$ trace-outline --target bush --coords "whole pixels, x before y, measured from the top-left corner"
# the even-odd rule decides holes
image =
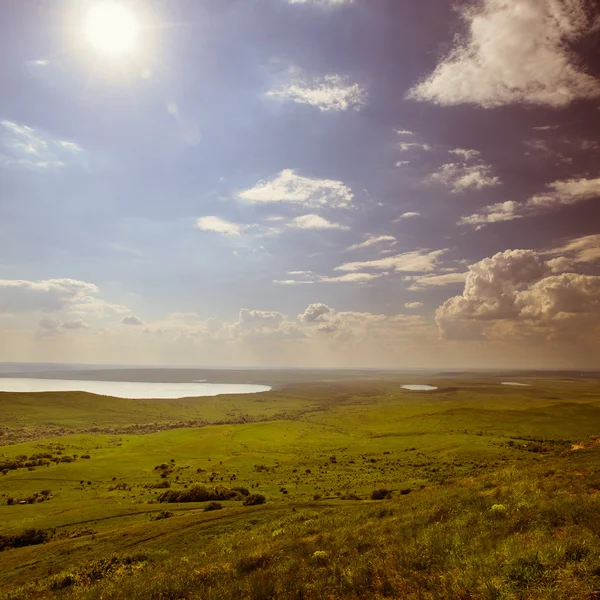
[[[244,500],[243,505],[246,506],[251,506],[265,504],[266,500],[265,496],[261,494],[251,494]]]
[[[223,508],[221,504],[217,502],[209,502],[205,508],[204,509],[205,512],[220,510]]]
[[[392,496],[392,491],[385,488],[380,488],[382,489],[375,490],[372,492],[371,497],[372,500],[381,500],[390,499]]]
[[[1,551],[7,548],[19,548],[29,546],[42,544],[46,542],[50,537],[47,531],[35,529],[27,529],[23,533],[10,536],[0,536],[0,551]]]
[[[212,490],[198,484],[196,484],[188,489],[172,490],[166,491],[160,496],[158,501],[171,503],[178,502],[200,502],[217,501],[238,500],[242,498],[243,494],[234,489],[227,488],[223,486],[218,486],[212,489]]]

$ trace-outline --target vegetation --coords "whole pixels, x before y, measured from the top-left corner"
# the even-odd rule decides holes
[[[490,375],[443,377],[427,380],[441,389],[434,393],[404,392],[392,378],[304,384],[264,395],[211,399],[223,423],[123,434],[85,433],[84,410],[74,411],[73,432],[24,442],[0,447],[1,464],[22,464],[0,477],[0,599],[43,598],[85,599],[368,598],[503,600],[593,599],[600,588],[600,381],[591,374],[527,378],[530,388],[509,388]],[[38,406],[29,395],[27,428],[47,432],[54,422],[43,393]],[[106,427],[133,428],[140,412],[117,412],[111,425],[111,402],[102,418]],[[9,414],[22,414],[18,394],[1,406]],[[169,409],[201,412],[189,401],[167,403]],[[262,414],[266,419],[242,423],[233,422],[238,414]],[[31,472],[25,463],[39,460],[49,461]],[[279,401],[286,404],[287,418],[271,419],[280,413]],[[153,414],[168,410],[153,400]],[[95,404],[88,425],[99,413]]]

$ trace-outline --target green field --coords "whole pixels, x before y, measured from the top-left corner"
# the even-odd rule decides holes
[[[296,376],[276,374],[271,393],[178,400],[122,400],[81,393],[0,394],[0,598],[249,598],[568,599],[600,599],[600,539],[600,398],[600,377],[587,373],[474,374],[444,375],[321,372]],[[202,486],[222,508],[207,511],[208,502],[160,502],[169,494],[181,498]],[[400,390],[400,382],[437,385],[433,393]],[[265,504],[243,505],[249,494],[263,494]],[[531,387],[508,387],[499,383],[517,378]],[[269,384],[268,374],[260,373],[253,380]],[[383,489],[383,499],[372,500],[373,491]]]

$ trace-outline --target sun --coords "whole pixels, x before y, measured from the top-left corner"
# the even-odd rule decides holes
[[[85,21],[85,36],[98,53],[111,57],[118,57],[131,54],[136,50],[139,26],[134,16],[124,5],[108,1],[99,3],[90,8]]]

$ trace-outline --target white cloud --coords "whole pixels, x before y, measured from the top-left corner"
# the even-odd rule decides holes
[[[344,185],[341,181],[303,177],[296,174],[292,169],[287,169],[280,172],[276,178],[270,181],[260,182],[253,187],[240,193],[240,198],[252,203],[288,202],[308,207],[347,207],[353,199],[354,195],[351,189]]]
[[[395,219],[393,222],[396,223],[406,219],[416,218],[421,216],[420,213],[416,212],[405,212]]]
[[[326,319],[326,315],[330,314],[333,310],[323,303],[316,303],[310,305],[302,314],[298,315],[298,319],[302,322],[307,323],[311,323],[322,322]]]
[[[309,214],[297,217],[292,222],[292,226],[301,229],[317,229],[321,230],[326,229],[348,230],[350,228],[337,223],[331,222],[324,218],[314,214]]]
[[[300,280],[288,279],[286,280],[273,280],[273,283],[279,285],[303,285],[312,284],[315,282],[311,280]]]
[[[394,245],[396,241],[395,237],[388,235],[382,235],[380,236],[372,236],[363,242],[352,245],[345,250],[347,251],[351,251],[365,248],[384,243]]]
[[[468,26],[469,32],[438,65],[432,74],[409,92],[409,98],[445,105],[468,103],[488,108],[521,102],[556,107],[565,106],[577,99],[596,98],[600,96],[600,84],[597,79],[583,72],[573,59],[570,45],[584,36],[592,28],[585,0],[484,0],[475,6],[471,5],[463,10],[463,17]]]
[[[382,272],[378,274],[364,273],[356,273],[348,273],[344,275],[336,277],[319,277],[318,281],[328,283],[347,283],[364,284],[379,278],[383,276]]]
[[[198,217],[195,227],[202,231],[220,233],[220,234],[237,236],[241,235],[242,227],[241,225],[233,223],[216,216]]]
[[[286,0],[290,4],[312,4],[324,6],[333,6],[346,4],[350,4],[354,2],[354,0]]]
[[[474,225],[479,229],[484,226],[493,223],[509,221],[522,218],[522,215],[518,213],[520,207],[515,201],[506,201],[487,206],[481,209],[480,212],[467,216],[461,218],[458,223],[460,225]]]
[[[395,164],[395,166],[399,168],[407,165],[411,163],[411,161],[397,161]]]
[[[591,179],[579,178],[580,179],[558,180],[548,185],[549,191],[545,193],[539,194],[534,196],[527,201],[527,207],[535,211],[546,209],[556,206],[574,204],[583,201],[600,197],[600,178]]]
[[[567,260],[571,263],[592,263],[600,260],[600,234],[595,234],[572,239],[562,246],[547,252],[544,254],[558,255],[562,255],[553,261],[562,260],[562,266],[566,265],[565,260]],[[560,263],[555,263],[558,269]],[[570,255],[568,258],[563,255]]]
[[[128,315],[122,319],[121,323],[125,325],[136,326],[140,326],[144,325],[144,321],[140,319],[134,315]]]
[[[386,270],[400,272],[427,272],[435,270],[438,262],[438,258],[448,250],[418,250],[404,253],[389,257],[368,261],[346,263],[339,266],[334,270],[352,272],[361,271],[365,269]]]
[[[336,74],[313,78],[308,78],[300,75],[294,76],[292,75],[293,79],[277,89],[270,90],[265,94],[270,97],[291,101],[316,107],[322,112],[354,110],[359,110],[367,103],[367,92],[357,83],[353,83],[346,77]]]
[[[474,189],[478,190],[487,187],[495,186],[501,183],[499,177],[491,175],[491,166],[483,164],[470,165],[459,163],[449,163],[441,166],[440,170],[430,176],[431,180],[441,183],[452,191],[452,193],[460,193],[470,189]]]
[[[468,273],[445,273],[447,274],[435,275],[411,276],[404,279],[412,282],[408,290],[415,291],[430,287],[440,287],[460,283],[464,283]]]
[[[96,285],[72,279],[51,279],[37,282],[21,280],[0,280],[0,313],[14,313],[34,311],[58,311],[82,303],[87,303],[92,295],[96,295],[99,291]]]
[[[10,168],[25,169],[43,172],[52,169],[58,169],[77,164],[81,164],[84,154],[82,148],[74,142],[65,140],[56,139],[41,131],[25,125],[21,125],[4,119],[0,124],[0,165]]]
[[[414,132],[407,130],[401,129],[403,130],[396,130],[396,133],[401,136],[413,136],[414,134]]]
[[[412,310],[412,309],[416,309],[420,308],[424,306],[422,302],[406,302],[408,303],[404,303],[404,308]]]
[[[413,142],[401,142],[398,146],[401,151],[403,152],[415,150],[432,151],[433,147],[427,143]]]
[[[457,148],[455,149],[449,150],[449,153],[462,157],[464,161],[468,161],[477,158],[480,154],[480,152],[476,150],[470,149]]]

